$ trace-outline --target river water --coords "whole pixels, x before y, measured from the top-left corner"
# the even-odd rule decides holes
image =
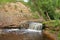
[[[1,29],[0,34],[0,40],[48,40],[50,40],[45,38],[45,39],[43,37],[42,24],[38,23],[36,24],[37,23],[32,23],[30,24],[28,29],[23,28],[21,29]]]
[[[13,29],[4,29],[5,30],[1,33],[0,38],[0,40],[42,40],[42,36],[41,31],[39,31],[28,29],[14,29],[12,30],[14,31],[10,31]],[[8,31],[7,32],[7,30],[8,30]]]

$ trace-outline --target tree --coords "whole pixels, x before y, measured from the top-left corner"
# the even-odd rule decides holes
[[[60,0],[29,0],[28,4],[30,7],[32,11],[37,11],[41,17],[41,15],[46,19],[51,20],[52,18],[52,20],[56,19],[56,15],[55,11],[57,6],[58,6],[58,3],[56,3]]]

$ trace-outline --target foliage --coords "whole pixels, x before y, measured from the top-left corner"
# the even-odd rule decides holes
[[[58,36],[58,40],[60,40],[60,32],[59,30]]]
[[[56,27],[60,26],[60,20],[49,20],[51,21],[46,21],[42,23],[49,26],[47,27]]]
[[[9,2],[16,2],[16,0],[0,0],[0,4],[3,4]]]
[[[56,13],[56,19],[59,20],[60,18],[60,13]]]
[[[38,13],[35,12],[35,15],[32,11],[33,18],[34,18],[38,19],[39,17]]]
[[[24,4],[24,0],[0,0],[0,4],[3,4],[9,2],[23,2]]]
[[[30,0],[28,3],[28,4],[31,8],[31,9],[33,12],[36,11],[46,19],[50,19],[48,18],[53,19],[57,19],[57,17],[55,16],[57,16],[55,12],[56,8],[59,7],[60,7],[59,4],[60,6],[60,0]]]
[[[55,1],[58,2],[56,4],[58,9],[59,8],[60,10],[60,0]]]

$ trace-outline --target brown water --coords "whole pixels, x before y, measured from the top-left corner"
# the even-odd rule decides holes
[[[25,29],[22,30],[12,31],[7,32],[9,31],[3,31],[0,35],[0,40],[42,40],[42,34],[39,32],[30,31]]]
[[[42,31],[38,31],[32,30],[34,31],[30,30],[24,29],[17,30],[19,29],[15,30],[11,31],[12,30],[4,29],[0,34],[0,40],[55,40],[48,37],[47,36],[45,33],[44,35]],[[7,32],[7,30],[8,30],[8,31]]]
[[[54,40],[56,39],[52,38],[52,35],[50,38],[50,35],[43,32],[42,29],[42,24],[40,23],[30,22],[29,25],[28,29],[23,29],[25,28],[19,29],[2,29],[0,33],[0,40]]]

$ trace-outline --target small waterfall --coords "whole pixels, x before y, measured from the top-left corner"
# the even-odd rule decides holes
[[[38,30],[42,30],[42,23],[32,22],[29,23],[29,28],[28,29]]]
[[[29,28],[25,31],[30,32],[40,32],[38,33],[42,34],[42,23],[32,22],[30,22],[29,24]]]
[[[29,22],[29,26],[28,29],[2,29],[3,34],[4,33],[5,33],[9,32],[7,33],[15,31],[16,32],[21,32],[25,33],[30,32],[28,33],[35,32],[40,32],[38,33],[42,34],[42,24],[41,23],[33,22]]]
[[[42,24],[41,23],[31,22],[29,23],[29,28],[28,29],[24,29],[24,28],[23,29],[2,29],[2,32],[0,33],[0,35],[3,34],[4,36],[2,36],[2,37],[0,36],[1,38],[0,39],[2,39],[2,40],[10,40],[11,39],[13,40],[14,39],[14,40],[18,40],[19,39],[19,40],[22,40],[23,39],[23,40],[42,40]],[[5,37],[5,39],[4,38]],[[16,36],[17,36],[17,37]],[[15,37],[16,37],[16,38]]]

